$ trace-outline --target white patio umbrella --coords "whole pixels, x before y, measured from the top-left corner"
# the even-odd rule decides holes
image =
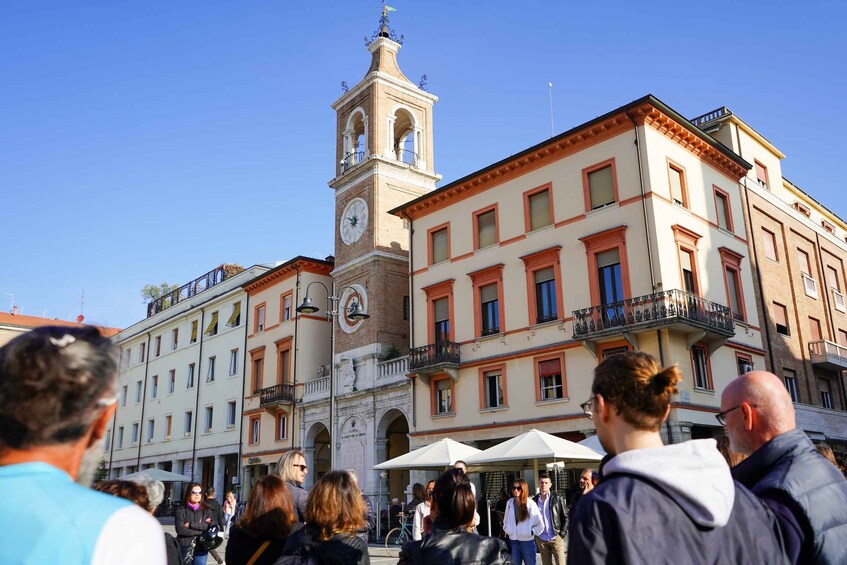
[[[592,449],[601,455],[605,457],[606,452],[603,448],[599,440],[599,437],[595,434],[577,443]]]
[[[374,470],[385,470],[408,469],[412,470],[437,469],[442,469],[450,466],[458,460],[463,460],[467,462],[468,458],[480,452],[480,450],[448,438],[444,438],[436,442],[374,466]]]
[[[539,465],[550,463],[561,462],[570,467],[599,462],[603,456],[591,448],[558,437],[536,429],[532,429],[528,432],[494,446],[465,459],[468,466],[499,467],[505,469],[516,468],[520,469],[533,468],[537,477]]]
[[[142,479],[151,480],[155,480],[165,482],[190,482],[192,479],[188,476],[159,469],[151,468],[139,471],[119,477],[121,480],[138,480]]]

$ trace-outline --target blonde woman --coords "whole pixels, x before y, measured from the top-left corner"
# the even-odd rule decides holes
[[[543,517],[534,500],[528,496],[528,483],[523,479],[513,480],[512,491],[513,496],[507,503],[504,520],[504,530],[511,541],[511,557],[514,565],[520,565],[524,563],[528,565],[536,565],[536,552],[535,537],[541,534],[544,530]]]
[[[228,540],[231,521],[234,516],[237,506],[237,501],[232,491],[228,491],[225,496],[223,507],[223,511],[225,523],[225,527],[224,536]]]

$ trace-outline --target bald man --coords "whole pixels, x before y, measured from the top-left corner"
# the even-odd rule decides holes
[[[793,563],[847,564],[847,482],[834,466],[819,454],[804,432],[796,428],[794,406],[782,381],[774,374],[763,371],[751,371],[731,382],[723,392],[718,420],[725,425],[732,450],[749,456],[732,469],[733,477],[756,494],[776,514],[782,533],[787,554]]]

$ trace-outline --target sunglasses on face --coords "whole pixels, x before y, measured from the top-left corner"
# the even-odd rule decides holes
[[[511,488],[514,490],[522,491],[522,487],[518,485],[516,485]]]
[[[307,465],[303,464],[294,464],[291,466],[296,467],[298,467],[301,471],[305,472],[307,469],[308,468]]]
[[[195,495],[201,495],[202,493],[202,491],[191,491],[190,494]]]

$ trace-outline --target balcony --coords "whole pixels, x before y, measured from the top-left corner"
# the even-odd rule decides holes
[[[408,374],[409,356],[403,356],[392,359],[378,362],[377,373],[376,386],[387,385],[407,381],[406,375]]]
[[[293,402],[294,398],[294,386],[290,384],[278,384],[273,386],[264,388],[260,391],[260,406],[264,408],[269,408],[274,409],[278,406]]]
[[[833,371],[838,371],[847,369],[847,348],[826,340],[820,340],[809,343],[809,347],[810,359],[813,366]]]
[[[638,348],[637,334],[666,328],[685,335],[689,347],[700,341],[706,341],[712,351],[722,346],[726,339],[734,335],[734,320],[729,308],[702,298],[690,292],[675,289],[632,298],[613,304],[592,307],[574,311],[574,339],[582,340],[584,345],[596,354],[596,342],[622,335],[633,347]]]
[[[341,164],[342,173],[346,173],[350,169],[364,161],[364,151],[355,151],[349,153],[342,159]]]
[[[437,343],[415,348],[410,351],[408,359],[409,372],[428,381],[429,375],[443,373],[450,375],[456,382],[458,378],[458,367],[460,363],[460,344],[443,340]]]
[[[330,382],[329,377],[320,377],[314,380],[303,382],[303,401],[306,402],[315,401],[329,398],[329,386]]]

